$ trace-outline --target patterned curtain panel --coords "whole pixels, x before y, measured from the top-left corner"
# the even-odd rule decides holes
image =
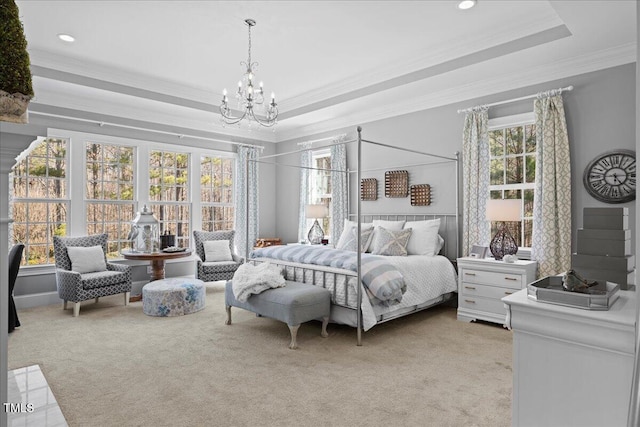
[[[345,144],[331,146],[331,177],[332,193],[331,210],[330,214],[331,218],[331,243],[335,245],[338,241],[343,230],[344,222],[348,215],[347,174],[346,148]],[[337,139],[334,143],[340,142]]]
[[[238,156],[237,159],[236,178],[234,181],[235,203],[235,241],[237,253],[242,257],[246,257],[246,243],[250,243],[249,251],[259,235],[258,224],[258,162],[247,162],[247,159],[254,160],[258,160],[258,149],[254,147],[238,146],[237,152]],[[247,230],[247,204],[248,206],[248,222],[249,226]],[[247,196],[247,184],[249,189]]]
[[[571,260],[571,179],[569,143],[562,97],[558,91],[549,91],[539,94],[534,103],[534,109],[536,120],[536,141],[537,145],[536,184],[534,192],[534,212],[532,247],[532,258],[538,262],[538,272],[540,277],[558,274],[570,270]]]
[[[462,256],[468,256],[472,245],[488,246],[490,239],[490,223],[486,218],[486,206],[489,195],[489,182],[490,170],[489,159],[490,155],[488,137],[488,110],[487,106],[476,107],[466,114],[463,132],[463,151],[462,155],[463,177],[463,211],[462,218],[463,224],[462,247]]]
[[[298,236],[298,240],[299,242],[307,240],[307,235],[309,231],[306,220],[305,207],[309,202],[309,169],[312,165],[312,156],[311,151],[307,149],[307,150],[301,152],[300,159],[300,182],[299,213]],[[305,146],[304,148],[309,148],[309,147]]]

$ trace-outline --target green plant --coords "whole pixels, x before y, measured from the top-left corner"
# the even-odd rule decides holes
[[[19,93],[29,96],[33,96],[32,79],[30,68],[30,62],[27,50],[27,42],[24,34],[22,22],[20,20],[18,7],[14,0],[0,0],[0,53],[0,89],[10,94]]]

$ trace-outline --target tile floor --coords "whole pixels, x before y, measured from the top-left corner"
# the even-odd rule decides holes
[[[13,407],[4,409],[8,412],[8,427],[64,427],[68,425],[46,380],[39,366],[35,365],[8,371],[8,398]]]

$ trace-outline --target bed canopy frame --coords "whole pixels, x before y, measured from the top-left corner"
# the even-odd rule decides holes
[[[362,126],[357,126],[357,138],[345,141],[340,141],[314,148],[310,147],[261,157],[257,159],[251,159],[247,156],[245,167],[249,170],[249,162],[270,164],[276,167],[287,166],[300,169],[321,170],[326,171],[341,172],[347,174],[347,199],[348,209],[350,205],[350,175],[354,173],[358,189],[358,194],[355,214],[348,213],[347,217],[356,217],[357,227],[357,248],[361,248],[362,217],[405,218],[444,217],[446,226],[448,217],[454,218],[454,247],[453,256],[449,259],[455,259],[460,255],[459,228],[460,217],[459,208],[459,181],[460,171],[459,152],[455,152],[453,157],[449,157],[431,153],[369,140],[362,139]],[[432,165],[438,163],[444,163],[453,165],[455,169],[455,213],[420,213],[403,214],[399,213],[383,214],[368,214],[362,213],[362,201],[360,196],[361,190],[360,185],[362,174],[371,170],[362,170],[362,150],[363,144],[367,144],[428,157],[438,161],[399,166],[390,165],[389,167],[411,167]],[[355,171],[349,170],[336,170],[278,163],[275,161],[280,157],[343,144],[356,144],[357,154],[356,167]],[[356,330],[358,347],[362,345],[362,289],[361,252],[357,250],[357,269],[353,276],[357,278],[357,321]],[[249,260],[251,245],[248,238],[249,224],[249,203],[245,207],[245,230],[247,234],[245,250],[245,259]],[[246,200],[249,201],[249,185],[248,180],[245,184]],[[273,159],[273,161],[264,161],[268,159]]]

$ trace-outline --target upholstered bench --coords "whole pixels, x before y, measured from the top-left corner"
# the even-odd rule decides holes
[[[143,304],[143,311],[146,315],[162,317],[177,316],[194,313],[205,308],[205,301],[206,289],[203,281],[197,279],[181,278],[171,278],[153,281],[143,286],[142,290]]]
[[[329,320],[330,310],[330,292],[322,287],[291,281],[286,281],[286,286],[267,290],[249,297],[246,302],[238,301],[233,294],[232,281],[227,281],[225,292],[225,300],[227,315],[226,325],[231,325],[231,307],[243,308],[260,316],[267,317],[287,323],[291,336],[290,349],[297,349],[297,343],[296,339],[298,329],[301,323],[316,319],[323,319],[321,334],[322,338],[328,336],[326,329]]]

